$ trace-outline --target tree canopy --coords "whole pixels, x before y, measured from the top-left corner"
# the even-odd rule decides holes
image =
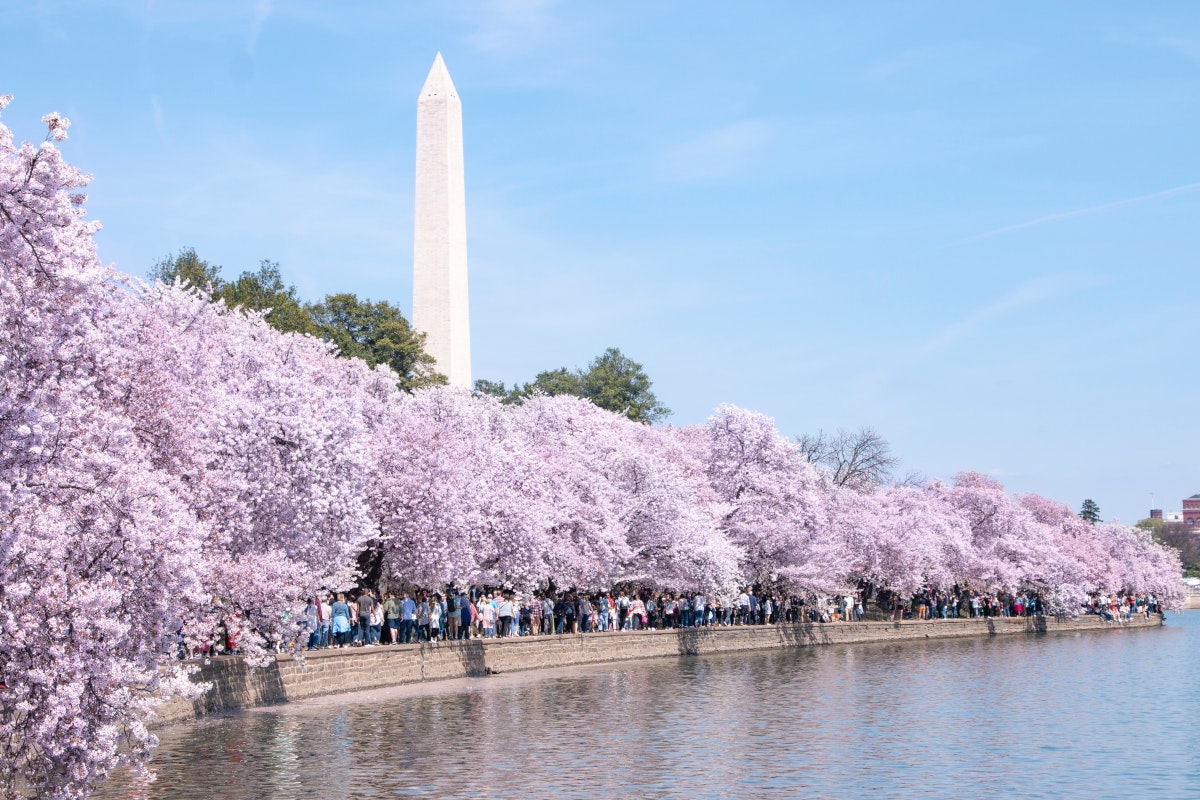
[[[244,272],[234,281],[222,284],[215,294],[233,308],[239,307],[257,310],[269,310],[265,318],[272,327],[282,332],[294,332],[322,337],[323,333],[299,298],[295,287],[284,283],[277,263],[263,259],[258,270]]]
[[[1183,566],[1190,578],[1200,576],[1200,536],[1196,535],[1194,528],[1181,522],[1167,522],[1161,519],[1149,518],[1137,522],[1136,527],[1150,532],[1154,540],[1179,552]]]
[[[797,437],[796,444],[801,455],[810,463],[825,469],[834,485],[861,491],[868,490],[889,481],[896,466],[900,463],[900,459],[893,454],[887,441],[871,427],[864,427],[856,431],[839,430],[835,433],[828,433],[822,430],[813,435],[807,434]]]
[[[582,397],[586,396],[583,384],[579,374],[564,367],[542,372],[536,375],[533,382],[525,384],[520,390],[522,397],[528,397],[536,393],[544,394],[549,396],[568,395]]]
[[[423,350],[425,335],[414,331],[399,309],[386,301],[360,300],[355,294],[341,293],[327,296],[321,303],[308,306],[307,310],[323,338],[335,344],[343,356],[361,358],[371,366],[386,364],[400,376],[400,388],[410,390],[423,386],[446,383],[446,378],[433,370],[435,359]]]
[[[434,370],[435,359],[424,351],[424,335],[414,330],[398,308],[386,301],[361,300],[352,293],[331,294],[319,303],[303,303],[295,286],[284,282],[278,263],[263,259],[257,271],[246,271],[230,282],[221,277],[222,267],[200,259],[194,248],[188,247],[159,261],[148,273],[148,278],[172,285],[177,279],[184,285],[206,291],[213,300],[222,300],[229,307],[268,312],[263,319],[276,330],[310,335],[334,344],[343,357],[364,359],[369,365],[386,364],[399,376],[398,386],[407,391],[424,386],[445,384],[446,378]]]
[[[586,369],[570,369],[563,367],[538,373],[533,381],[507,389],[504,383],[482,379],[475,382],[475,393],[497,396],[506,404],[521,404],[528,398],[539,395],[550,396],[568,395],[585,398],[600,408],[621,414],[636,422],[652,424],[670,416],[671,410],[661,403],[651,390],[652,383],[641,364],[624,355],[618,348],[611,347],[591,361]]]
[[[1080,517],[1091,524],[1096,524],[1100,522],[1101,518],[1099,506],[1092,499],[1088,498],[1083,501],[1079,514]]]
[[[204,289],[211,286],[215,290],[224,284],[220,276],[221,269],[220,265],[212,265],[199,258],[194,248],[186,247],[175,254],[169,255],[158,261],[148,272],[148,277],[151,281],[158,280],[168,284],[174,283],[177,279],[186,286]]]
[[[601,408],[624,414],[635,422],[654,423],[670,415],[670,409],[661,404],[651,390],[651,382],[642,365],[625,356],[618,348],[611,347],[590,363],[586,371],[580,371],[579,378],[583,396]]]

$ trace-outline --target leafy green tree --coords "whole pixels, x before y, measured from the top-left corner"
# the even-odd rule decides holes
[[[214,296],[223,299],[229,307],[240,307],[256,310],[269,310],[264,319],[274,328],[282,332],[295,332],[317,336],[322,333],[309,311],[304,307],[298,297],[296,287],[284,284],[278,263],[263,259],[257,272],[243,272],[235,281],[225,283],[214,291]]]
[[[650,424],[661,420],[670,415],[670,409],[661,404],[651,390],[651,382],[642,365],[625,356],[616,347],[611,347],[590,363],[587,370],[579,373],[582,394],[599,407],[625,415],[635,421]]]
[[[1082,504],[1079,514],[1080,517],[1091,524],[1095,524],[1101,521],[1100,510],[1097,504],[1092,499],[1085,499]]]
[[[1157,540],[1162,532],[1166,524],[1164,520],[1160,518],[1144,518],[1133,526],[1148,531]]]
[[[447,383],[446,377],[433,370],[435,360],[424,351],[425,335],[413,330],[398,308],[385,301],[360,300],[354,293],[328,295],[323,302],[308,306],[308,310],[322,337],[336,345],[342,356],[362,358],[370,365],[387,364],[400,376],[399,386],[407,391],[424,386]]]
[[[199,258],[194,248],[188,247],[159,261],[148,273],[149,279],[172,283],[178,278],[185,284],[208,290],[213,300],[223,300],[228,307],[267,311],[264,320],[280,332],[295,332],[315,336],[335,344],[341,356],[362,358],[372,365],[387,364],[400,376],[399,387],[407,391],[423,386],[446,383],[446,378],[433,370],[435,360],[424,351],[424,335],[415,332],[398,309],[385,301],[360,300],[353,294],[328,295],[322,303],[305,304],[300,300],[296,287],[285,283],[277,262],[261,260],[258,270],[243,272],[234,282],[221,279],[221,268]]]
[[[533,381],[507,389],[504,383],[482,379],[475,381],[475,392],[482,394],[488,394],[500,397],[505,404],[520,404],[526,398],[536,394],[551,396],[562,395],[584,396],[580,375],[564,367],[539,373]]]
[[[523,399],[536,393],[547,395],[572,395],[586,398],[601,408],[628,416],[632,420],[649,424],[659,421],[671,413],[669,409],[662,405],[650,390],[651,382],[642,365],[625,356],[616,348],[608,348],[605,353],[593,360],[586,370],[573,370],[563,367],[538,373],[533,381],[506,390],[504,383],[486,380],[476,380],[475,392],[500,396],[507,404],[520,404]]]
[[[510,394],[504,382],[499,382],[483,379],[477,379],[474,383],[474,393],[477,395],[488,395],[498,397],[507,402]]]
[[[534,381],[523,385],[520,390],[520,395],[526,397],[536,392],[551,396],[564,395],[584,396],[580,375],[563,367],[554,370],[544,371],[536,375]]]
[[[188,246],[175,254],[169,255],[160,260],[152,267],[147,276],[150,281],[158,280],[168,284],[174,283],[177,277],[183,284],[206,290],[210,285],[214,292],[224,285],[224,281],[220,278],[221,266],[213,265],[199,258],[194,248]]]
[[[1138,522],[1136,527],[1148,530],[1156,541],[1179,551],[1182,564],[1189,577],[1200,577],[1200,538],[1194,533],[1194,529],[1184,523],[1174,522],[1168,523],[1161,519],[1148,518]]]
[[[320,331],[299,299],[296,288],[284,283],[277,263],[266,260],[261,261],[258,271],[245,271],[234,281],[226,281],[221,276],[221,267],[199,258],[194,248],[188,247],[157,262],[148,274],[149,279],[172,283],[178,278],[184,284],[210,291],[213,300],[221,299],[231,308],[239,307],[258,311],[269,310],[264,320],[281,332],[297,332],[319,336]]]

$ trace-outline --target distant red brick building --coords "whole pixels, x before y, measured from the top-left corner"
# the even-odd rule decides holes
[[[1183,506],[1182,510],[1183,520],[1187,525],[1194,527],[1200,526],[1200,494],[1196,494],[1182,501]]]

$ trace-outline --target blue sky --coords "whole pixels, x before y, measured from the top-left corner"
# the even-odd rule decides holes
[[[964,468],[994,474],[1015,492],[1038,491],[1077,507],[1086,496],[1126,523],[1145,516],[1152,491],[1169,511],[1200,487],[1195,450],[1199,385],[1195,288],[1200,241],[1200,7],[1193,3],[674,3],[24,2],[8,8],[0,58],[0,92],[17,96],[3,117],[19,138],[41,138],[40,115],[55,109],[73,120],[67,156],[95,176],[88,209],[106,225],[98,240],[105,260],[138,275],[167,253],[189,245],[231,276],[271,258],[308,299],[347,290],[410,310],[415,99],[436,51],[442,51],[464,103],[474,375],[512,382],[549,368],[582,365],[610,345],[643,362],[678,425],[700,421],[724,400],[767,412],[786,434],[870,424],[888,438],[908,469],[945,478]]]

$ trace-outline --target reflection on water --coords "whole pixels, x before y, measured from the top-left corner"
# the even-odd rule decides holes
[[[362,696],[258,710],[166,730],[154,763],[160,780],[148,786],[111,785],[104,796],[150,798],[333,798],[401,797],[810,798],[968,796],[981,797],[1200,798],[1200,666],[1200,611],[1171,617],[1165,630],[848,646],[643,661],[544,674],[528,673]]]

